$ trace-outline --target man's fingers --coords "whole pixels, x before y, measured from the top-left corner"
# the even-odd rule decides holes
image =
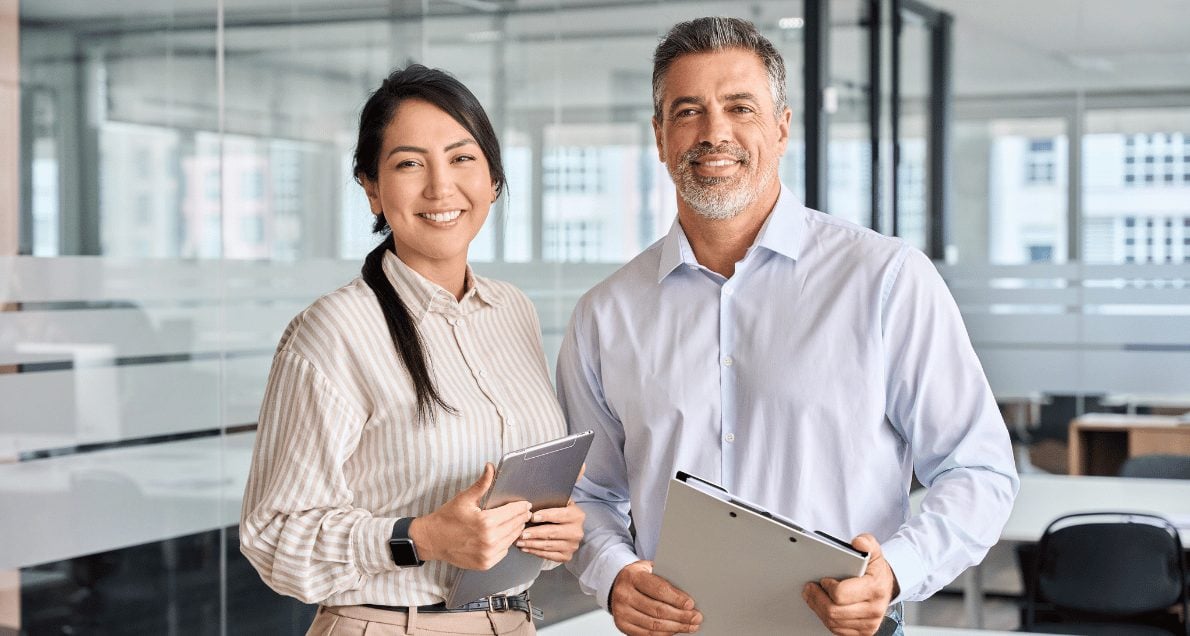
[[[880,544],[873,535],[867,533],[863,533],[852,539],[852,547],[859,551],[868,553],[870,561],[882,558],[882,549]]]
[[[663,578],[650,572],[639,577],[636,581],[635,589],[651,598],[673,607],[687,610],[694,609],[694,601],[690,596],[679,590]]]
[[[879,595],[879,582],[869,577],[856,577],[840,580],[826,578],[818,582],[832,603],[838,605],[847,605],[875,600]]]
[[[642,611],[630,604],[617,610],[617,617],[626,623],[635,627],[643,633],[650,634],[660,634],[691,633],[697,628],[690,622],[679,620],[666,616],[660,616],[652,613],[652,605],[647,611]],[[672,611],[675,609],[667,606],[666,609]]]
[[[825,622],[827,612],[832,603],[827,593],[819,582],[809,582],[803,588],[803,598],[813,611]]]

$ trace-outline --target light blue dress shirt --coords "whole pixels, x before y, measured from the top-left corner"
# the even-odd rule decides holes
[[[585,539],[570,566],[585,590],[605,606],[614,578],[625,564],[655,556],[669,478],[679,469],[717,482],[734,494],[807,526],[847,540],[865,531],[875,535],[902,588],[898,600],[923,600],[982,558],[999,537],[1019,486],[1006,428],[948,289],[927,257],[903,242],[804,207],[784,188],[773,211],[729,280],[699,265],[677,220],[668,234],[580,299],[558,358],[558,392],[572,432],[594,428],[596,436],[574,499],[586,511]],[[911,518],[908,494],[912,472],[930,489],[919,514]]]

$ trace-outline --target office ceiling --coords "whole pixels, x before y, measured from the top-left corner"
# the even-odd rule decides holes
[[[1190,3],[1185,0],[954,0],[925,0],[927,4],[951,13],[955,19],[955,93],[959,96],[1060,94],[1075,91],[1190,90]],[[472,43],[499,36],[492,28],[493,10],[506,9],[515,17],[503,22],[507,40],[558,42],[599,52],[602,63],[623,68],[625,73],[648,72],[640,51],[648,51],[667,23],[693,13],[739,12],[744,3],[691,0],[628,2],[621,0],[425,0],[322,0],[237,0],[225,3],[226,24],[251,31],[252,37],[228,38],[229,53],[273,57],[329,70],[355,68],[366,56],[359,46],[370,39],[375,45],[375,24],[408,17],[416,23],[426,8],[444,21],[425,25],[418,37],[445,45],[451,40]],[[127,0],[81,3],[74,0],[20,0],[20,11],[23,24],[109,34],[170,28],[182,39],[186,30],[214,25],[215,0]],[[836,38],[854,46],[834,46],[834,64],[840,80],[859,79],[863,63],[859,29],[853,26],[860,0],[833,0]],[[747,2],[748,12],[756,21],[774,26],[780,18],[800,15],[800,2],[770,0]],[[923,40],[911,36],[906,39],[904,76],[909,94],[924,83],[925,64],[914,64],[923,49]],[[334,36],[320,43],[296,41],[286,24],[320,25]],[[350,29],[352,20],[374,35],[362,40]],[[211,37],[199,35],[194,43],[209,46]]]

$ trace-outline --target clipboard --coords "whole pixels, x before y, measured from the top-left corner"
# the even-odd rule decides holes
[[[589,430],[507,453],[496,468],[496,477],[481,503],[482,509],[489,509],[516,501],[530,501],[533,511],[567,505],[593,438],[593,431]],[[513,544],[502,561],[485,571],[473,570],[460,570],[453,581],[446,600],[447,608],[454,608],[532,581],[541,571],[545,559],[523,552]]]
[[[680,471],[670,483],[653,571],[691,596],[704,618],[698,633],[707,635],[772,634],[831,634],[801,597],[802,586],[828,576],[840,579],[863,575],[869,556],[824,533],[806,530],[793,522],[733,496],[718,485]]]

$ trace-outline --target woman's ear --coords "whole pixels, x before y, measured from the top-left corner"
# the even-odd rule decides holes
[[[359,181],[365,192],[368,199],[371,211],[375,215],[379,215],[383,213],[383,209],[378,190],[378,186],[376,181],[372,180],[365,175],[358,175]]]

